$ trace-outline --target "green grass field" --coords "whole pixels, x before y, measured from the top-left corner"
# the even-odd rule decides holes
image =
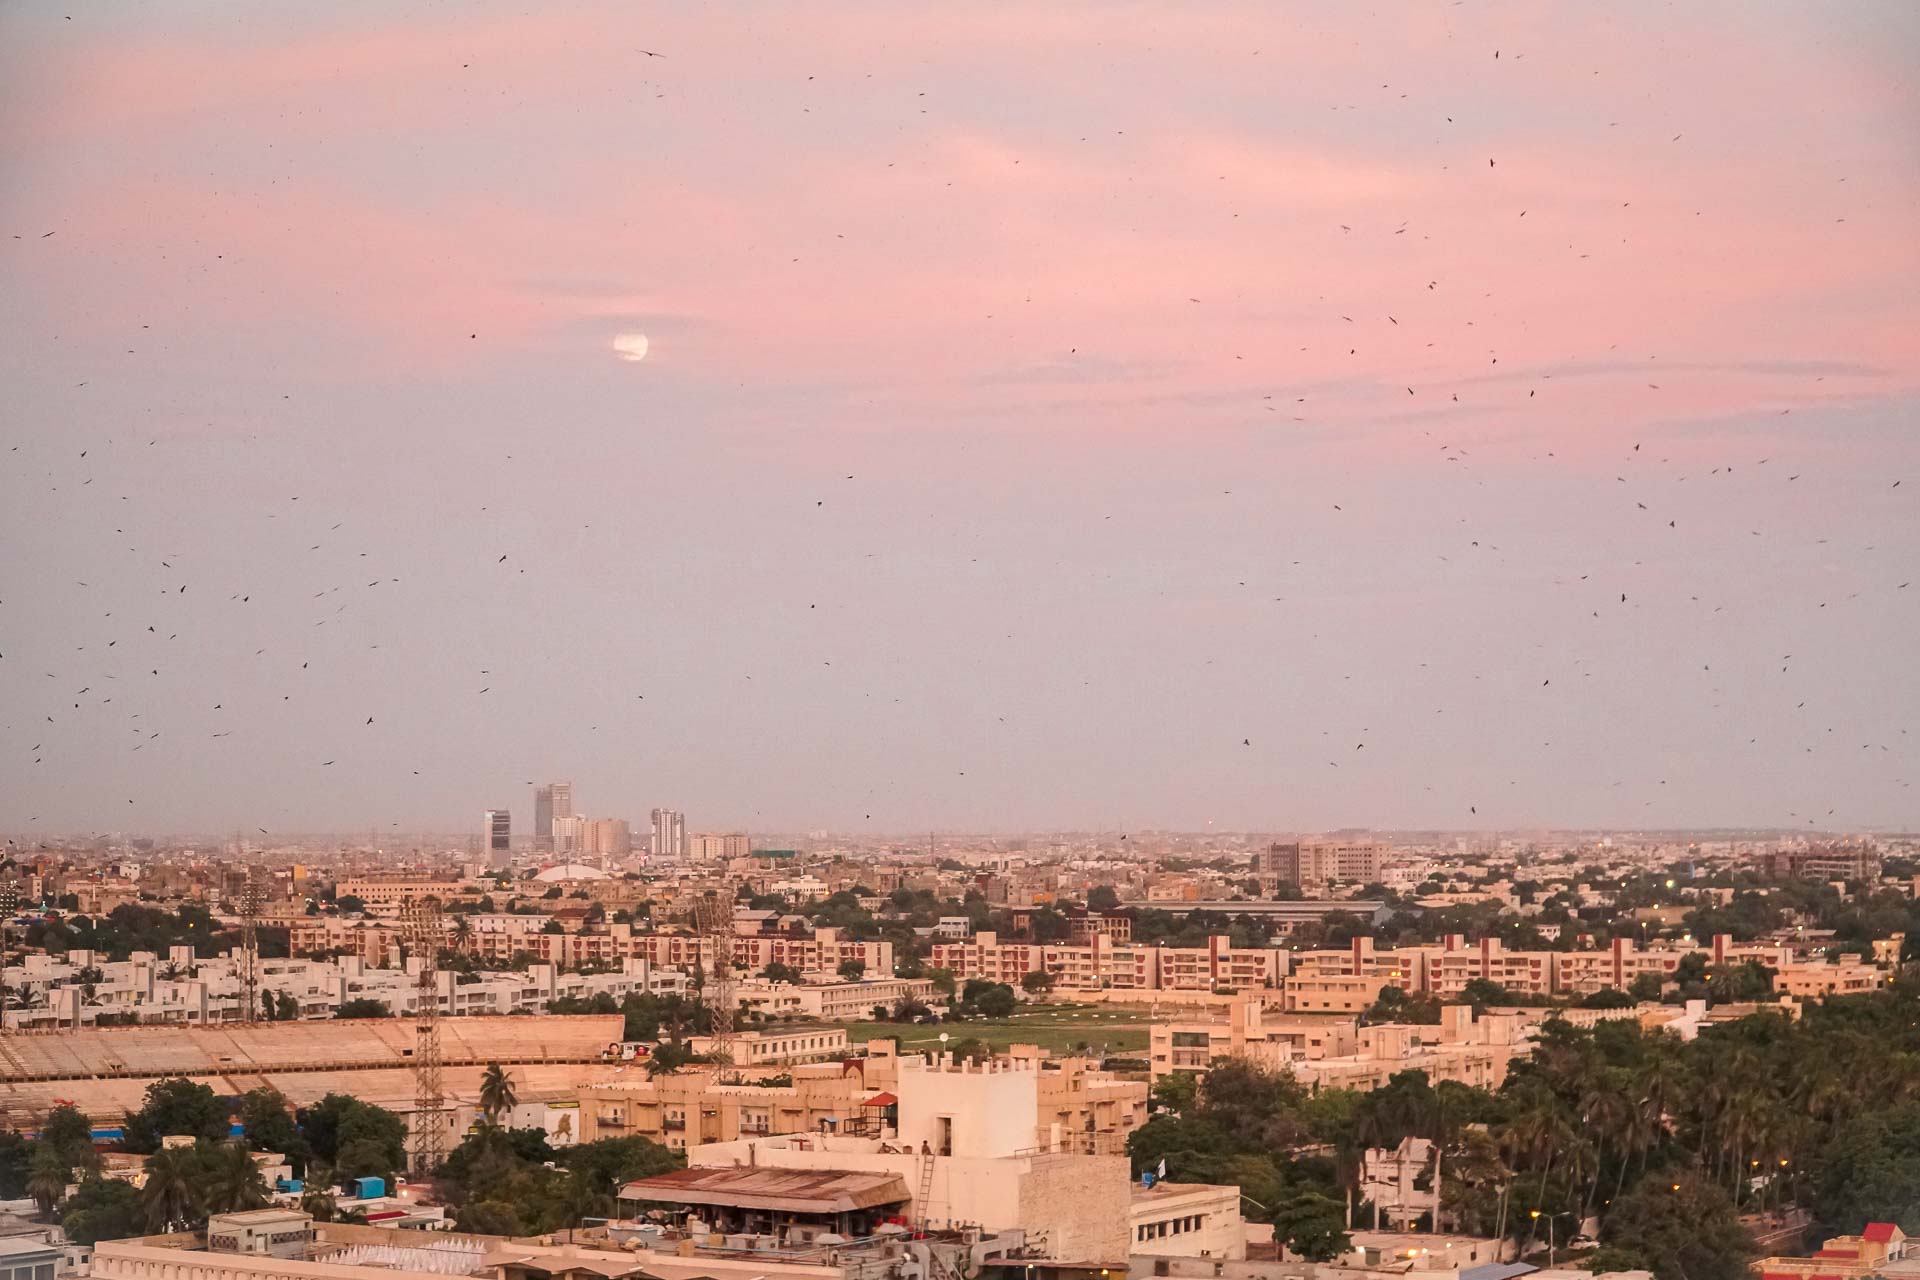
[[[965,1021],[932,1026],[869,1022],[842,1022],[852,1043],[861,1044],[873,1038],[896,1038],[905,1052],[937,1049],[942,1031],[954,1041],[977,1037],[1000,1051],[1015,1043],[1034,1044],[1060,1055],[1082,1041],[1109,1055],[1143,1055],[1148,1048],[1150,1016],[1146,1010],[1093,1006],[1043,1005],[1022,1008],[1006,1019]]]

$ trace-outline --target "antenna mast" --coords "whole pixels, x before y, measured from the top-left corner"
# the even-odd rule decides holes
[[[6,1035],[5,1011],[6,1007],[6,989],[5,970],[7,959],[7,937],[13,916],[19,909],[19,891],[16,883],[0,883],[0,1035]]]
[[[404,935],[417,964],[414,1135],[413,1169],[416,1176],[429,1175],[443,1163],[445,1156],[445,1106],[439,1026],[439,994],[437,955],[443,936],[439,898],[430,895],[420,898],[407,898],[403,904]]]
[[[713,958],[705,989],[706,1002],[711,1014],[712,1057],[721,1067],[732,1066],[735,994],[733,961],[734,925],[734,901],[730,885],[727,889],[707,891],[697,909],[696,918],[702,936],[709,942]]]
[[[244,864],[243,869],[243,882],[240,889],[238,907],[241,923],[241,944],[238,958],[243,1022],[250,1025],[258,1021],[260,1010],[257,924],[261,905],[261,893],[253,864]]]

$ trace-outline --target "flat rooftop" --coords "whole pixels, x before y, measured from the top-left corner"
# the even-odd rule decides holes
[[[731,1166],[686,1169],[628,1183],[621,1190],[620,1199],[815,1214],[839,1213],[909,1202],[911,1196],[900,1175],[888,1172]]]

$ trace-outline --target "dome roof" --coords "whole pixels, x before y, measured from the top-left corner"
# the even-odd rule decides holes
[[[576,880],[599,880],[608,878],[606,873],[597,868],[583,864],[571,863],[561,863],[544,869],[535,876],[536,881],[548,883]]]

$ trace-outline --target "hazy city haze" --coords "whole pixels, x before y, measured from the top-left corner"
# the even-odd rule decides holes
[[[0,825],[10,830],[477,829],[488,806],[532,815],[532,783],[567,777],[584,812],[634,818],[667,805],[700,830],[1754,824],[1838,829],[1915,823],[1920,721],[1920,8],[1863,4],[1319,5],[33,5],[0,10],[0,769]]]

